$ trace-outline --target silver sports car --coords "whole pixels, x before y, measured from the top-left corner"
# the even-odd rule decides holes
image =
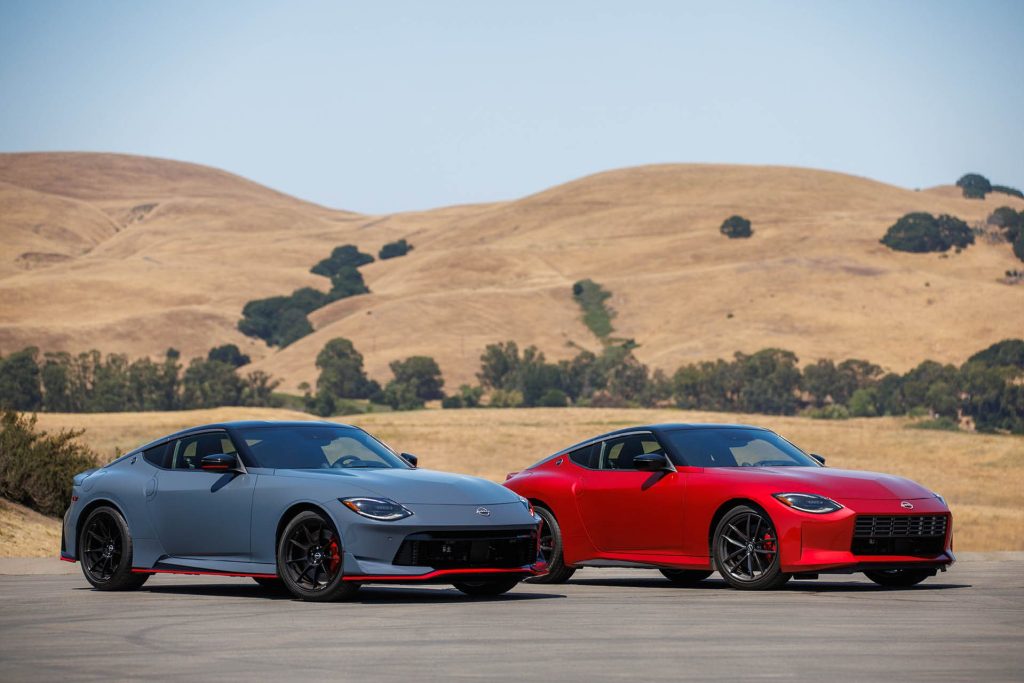
[[[86,580],[99,590],[136,589],[155,573],[207,574],[251,577],[266,587],[284,586],[299,599],[321,601],[351,597],[364,582],[449,582],[466,594],[484,596],[504,594],[524,578],[547,571],[538,557],[538,518],[527,500],[499,485],[474,477],[417,469],[415,456],[396,453],[362,429],[330,422],[230,422],[186,429],[136,449],[105,466],[75,476],[72,501],[64,519],[61,559],[81,563]]]

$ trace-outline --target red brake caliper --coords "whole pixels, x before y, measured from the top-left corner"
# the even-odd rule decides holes
[[[775,547],[775,543],[771,538],[771,534],[766,532],[763,539],[762,547],[766,550],[770,552],[774,553],[776,549]],[[769,563],[770,564],[774,558],[774,554],[766,556]]]
[[[340,550],[336,539],[332,539],[328,547],[328,568],[332,575],[336,573],[341,563]]]

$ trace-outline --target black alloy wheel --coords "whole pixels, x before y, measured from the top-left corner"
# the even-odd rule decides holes
[[[90,512],[81,528],[78,549],[83,572],[88,582],[98,590],[130,590],[142,586],[150,576],[148,573],[132,573],[132,543],[127,524],[121,514],[114,508],[107,506],[101,506]]]
[[[681,586],[691,586],[697,584],[712,575],[713,571],[695,570],[669,569],[663,568],[659,571],[674,584]]]
[[[456,582],[452,584],[456,589],[468,595],[476,597],[494,597],[505,593],[512,589],[521,581],[520,577],[491,580],[468,582]]]
[[[781,587],[791,576],[782,572],[778,536],[769,516],[762,510],[742,505],[731,509],[718,523],[713,539],[713,554],[717,571],[734,588],[750,590],[761,590]]]
[[[539,506],[535,506],[535,512],[542,520],[539,532],[539,558],[548,564],[548,573],[527,579],[532,583],[558,584],[567,582],[577,569],[564,565],[561,530],[552,512],[546,508]]]
[[[349,598],[357,592],[359,587],[357,583],[344,581],[342,566],[343,551],[339,536],[331,523],[320,513],[308,510],[299,513],[290,520],[282,533],[278,543],[277,556],[278,573],[289,591],[300,599],[310,601],[328,601]]]
[[[898,588],[904,588],[913,586],[934,575],[934,570],[928,569],[894,569],[890,570],[882,570],[866,571],[865,574],[869,579],[880,586]]]

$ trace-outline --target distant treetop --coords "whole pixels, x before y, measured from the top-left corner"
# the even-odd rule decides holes
[[[980,174],[974,173],[969,173],[962,176],[955,184],[961,188],[964,197],[974,199],[984,199],[985,195],[992,191],[992,186],[989,180]]]
[[[751,222],[739,215],[733,215],[725,220],[720,227],[720,232],[728,237],[732,239],[739,238],[748,238],[752,236]]]
[[[905,215],[889,228],[880,242],[894,250],[918,253],[935,252],[944,252],[954,247],[963,248],[974,243],[974,236],[967,224],[958,218],[946,214],[936,217],[926,212],[916,212]]]

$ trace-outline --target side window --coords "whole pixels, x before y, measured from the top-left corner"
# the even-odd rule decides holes
[[[643,454],[662,451],[661,445],[652,434],[635,434],[608,440],[602,444],[597,469],[608,470],[633,470],[633,459],[637,456]]]
[[[200,470],[200,462],[206,455],[237,452],[227,432],[206,432],[181,438],[174,442],[171,447],[170,469]]]
[[[592,456],[595,449],[593,445],[589,445],[576,450],[568,454],[569,459],[576,464],[586,468],[593,468]]]
[[[144,451],[143,456],[146,461],[155,466],[161,468],[166,468],[166,456],[168,449],[168,444],[165,443]]]

